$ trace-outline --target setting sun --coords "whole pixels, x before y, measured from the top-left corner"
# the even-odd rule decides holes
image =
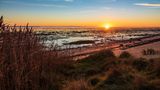
[[[111,25],[110,24],[106,24],[105,23],[104,28],[107,29],[111,28]]]

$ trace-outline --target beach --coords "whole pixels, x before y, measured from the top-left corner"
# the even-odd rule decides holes
[[[142,57],[147,59],[158,58],[160,57],[160,53],[155,55],[143,55],[142,52],[143,50],[150,49],[151,48],[155,50],[160,51],[160,41],[157,41],[157,42],[146,44],[144,44],[144,45],[131,48],[124,50],[122,50],[118,49],[114,50],[114,54],[115,52],[116,56],[119,56],[122,52],[126,51],[133,55],[134,57],[138,58]]]

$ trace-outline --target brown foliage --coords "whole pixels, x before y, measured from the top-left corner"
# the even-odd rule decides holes
[[[42,44],[39,43],[40,39],[35,35],[31,27],[27,26],[23,27],[11,26],[6,26],[3,22],[3,17],[1,17],[0,22],[0,90],[32,90],[32,89],[36,90],[45,89],[49,89],[53,88],[56,89],[57,84],[53,83],[58,81],[61,78],[48,73],[48,72],[53,70],[60,69],[61,65],[65,67],[68,65],[69,61],[63,59],[63,61],[57,58],[56,53],[57,52],[46,50],[45,49]]]

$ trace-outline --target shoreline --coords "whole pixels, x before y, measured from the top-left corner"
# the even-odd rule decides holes
[[[120,46],[122,42],[114,42],[110,44],[105,44],[107,43],[103,44],[100,44],[96,46],[94,44],[93,46],[80,48],[72,49],[70,51],[71,56],[68,56],[77,60],[82,59],[81,57],[85,58],[86,55],[86,57],[88,56],[95,53],[100,51],[102,50],[111,49],[115,52],[116,50],[121,51],[126,51],[132,48],[135,49],[133,48],[139,47],[143,47],[144,45],[153,44],[157,42],[160,42],[160,36],[158,35],[156,36],[149,37],[145,38],[143,38],[141,39],[143,40],[138,43],[133,43],[133,45],[124,49],[124,48]],[[136,42],[138,40],[139,42],[139,39],[137,39],[130,42]],[[127,43],[131,41],[129,41],[125,42],[123,41],[124,44],[129,44]],[[63,50],[64,53],[66,50]],[[149,46],[148,48],[150,48]]]

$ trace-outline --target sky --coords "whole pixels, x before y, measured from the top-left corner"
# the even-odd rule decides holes
[[[10,24],[25,25],[28,23],[33,26],[101,26],[105,24],[110,24],[115,27],[160,27],[160,0],[0,0],[0,15],[3,15],[5,19],[5,22]]]

